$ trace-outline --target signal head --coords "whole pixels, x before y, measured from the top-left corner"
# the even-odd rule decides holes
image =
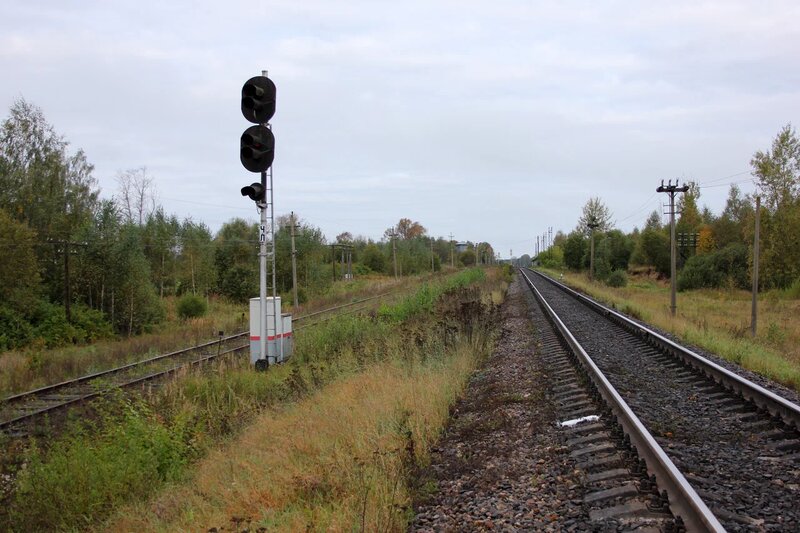
[[[266,192],[264,186],[260,183],[253,183],[249,186],[246,186],[241,189],[242,196],[248,196],[252,200],[259,202],[265,200]]]
[[[242,135],[240,142],[240,159],[244,167],[251,172],[262,172],[267,170],[271,165],[274,159],[275,138],[271,131],[266,127],[258,125],[249,127]]]
[[[264,76],[257,76],[248,80],[242,87],[241,104],[241,110],[244,117],[249,121],[258,124],[262,124],[267,122],[271,119],[275,112],[276,100],[276,86],[270,79]]]

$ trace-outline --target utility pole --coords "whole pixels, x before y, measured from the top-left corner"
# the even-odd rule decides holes
[[[393,263],[394,269],[394,273],[395,279],[398,279],[397,255],[396,252],[396,238],[397,234],[394,230],[390,235],[392,242]]]
[[[535,255],[538,257],[539,253],[539,236],[537,236],[536,239]]]
[[[435,272],[434,255],[434,251],[433,247],[434,241],[432,237],[431,237],[430,241],[431,261],[431,265],[432,273]]]
[[[758,288],[759,272],[760,232],[760,196],[756,195],[755,227],[754,244],[753,272],[752,289],[752,302],[751,325],[751,334],[755,338],[757,330],[757,304]]]
[[[341,267],[342,279],[344,280],[346,279],[346,275],[345,254],[346,250],[345,246],[340,246],[341,263]]]
[[[449,234],[450,244],[450,248],[451,264],[451,268],[454,268],[454,247],[453,234],[451,233]]]
[[[51,244],[63,246],[64,262],[64,298],[65,314],[67,322],[72,323],[71,310],[71,286],[70,263],[70,255],[75,252],[70,250],[70,246],[87,246],[87,242],[72,242],[67,239],[63,240],[47,240]]]
[[[670,310],[673,317],[676,315],[676,255],[675,212],[675,195],[680,192],[684,193],[689,190],[688,184],[680,187],[677,179],[673,186],[671,179],[665,187],[662,179],[661,185],[655,191],[659,193],[668,193],[670,204],[669,210],[670,220],[670,244],[671,258],[670,262],[671,280],[671,291]]]
[[[331,246],[331,251],[332,277],[332,281],[335,282],[336,280],[336,261],[335,246],[337,245],[332,243],[330,246]]]
[[[293,287],[293,304],[296,309],[299,305],[297,279],[297,271],[295,237],[295,230],[296,228],[294,214],[292,210],[290,217],[291,231],[290,230],[291,240],[292,273]]]
[[[64,240],[64,268],[65,286],[64,290],[65,308],[66,319],[68,323],[71,323],[71,289],[69,265],[69,258],[70,254],[69,249],[69,240]]]
[[[599,224],[593,217],[590,222],[586,225],[590,230],[590,264],[589,277],[590,281],[593,280],[594,270],[594,232],[597,227],[599,227]]]

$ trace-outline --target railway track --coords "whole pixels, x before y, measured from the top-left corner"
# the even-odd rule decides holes
[[[572,435],[568,441],[579,447],[579,456],[593,457],[595,464],[607,456],[620,455],[613,428],[602,427],[609,418],[623,427],[622,449],[629,443],[635,451],[637,459],[618,462],[620,477],[633,479],[611,488],[628,495],[629,501],[611,500],[617,508],[595,515],[616,520],[648,491],[658,495],[688,531],[800,531],[800,432],[800,406],[683,347],[656,332],[567,288],[558,282],[527,269],[520,272],[576,364],[568,367],[558,354],[547,356],[562,372],[557,395],[567,410],[601,413],[598,419],[564,431],[580,431],[582,436]],[[589,377],[591,391],[582,391],[571,375],[572,368],[579,368]],[[658,500],[653,500],[629,516],[644,516],[658,509]],[[635,480],[636,472],[644,471],[647,481]],[[668,521],[662,517],[659,528],[664,529]],[[601,400],[606,407],[597,407],[594,402]],[[598,476],[586,478],[592,483]]]
[[[0,400],[0,432],[14,437],[27,435],[27,426],[46,416],[73,407],[117,389],[143,385],[170,376],[182,369],[207,363],[220,357],[244,353],[249,349],[249,332],[245,331],[194,346],[123,365],[7,397]],[[392,291],[325,309],[294,318],[292,322],[300,324],[292,329],[296,331],[319,324],[336,316],[364,311],[376,300],[393,295]]]

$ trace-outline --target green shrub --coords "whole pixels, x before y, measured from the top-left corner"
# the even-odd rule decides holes
[[[627,276],[625,271],[621,270],[615,270],[611,272],[606,280],[606,284],[612,287],[625,287],[627,284]]]
[[[183,320],[203,316],[207,311],[207,302],[203,297],[188,293],[179,299],[177,306],[177,310],[178,316]]]
[[[112,337],[113,333],[110,323],[106,320],[102,312],[91,309],[83,305],[74,305],[71,309],[72,323],[67,321],[65,310],[63,306],[40,301],[29,311],[27,316],[6,307],[0,307],[0,350],[25,347],[38,338],[49,348],[78,343],[92,342],[98,339]]]
[[[126,501],[149,496],[160,483],[177,479],[188,461],[195,453],[184,427],[179,423],[171,427],[166,426],[145,405],[126,402],[120,406],[121,415],[106,415],[105,428],[98,433],[76,427],[71,434],[61,438],[45,453],[33,446],[26,459],[27,468],[20,471],[11,514],[12,530],[29,531],[80,530],[89,523],[105,516],[115,507]]]
[[[113,329],[110,323],[106,318],[103,312],[82,305],[72,306],[71,312],[72,316],[72,323],[75,328],[82,332],[81,335],[84,342],[93,342],[99,339],[114,337]]]
[[[749,285],[748,272],[748,251],[746,246],[741,244],[731,244],[722,249],[712,253],[692,256],[686,263],[678,278],[678,290],[681,291],[702,288],[718,288],[728,284],[741,289],[747,289]]]
[[[359,263],[353,264],[353,271],[356,276],[363,276],[372,273],[372,271],[370,267],[366,265]]]
[[[34,336],[43,340],[46,346],[50,348],[75,343],[79,343],[85,341],[85,333],[72,325],[67,321],[64,307],[46,302],[40,302],[34,309],[32,314],[31,321],[34,328]]]
[[[33,329],[27,320],[19,313],[7,307],[0,306],[0,350],[7,350],[21,347],[26,345],[32,340],[34,333]]]
[[[793,299],[800,299],[800,279],[796,279],[785,291],[786,297]]]

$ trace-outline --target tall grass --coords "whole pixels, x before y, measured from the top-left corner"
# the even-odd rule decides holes
[[[31,389],[113,367],[161,353],[197,344],[214,338],[219,330],[228,333],[246,328],[245,307],[220,300],[212,300],[207,316],[181,321],[177,319],[172,300],[167,306],[170,319],[156,331],[134,337],[116,340],[103,340],[90,345],[48,349],[42,345],[34,346],[21,351],[13,351],[0,354],[0,397]]]
[[[202,455],[216,442],[237,432],[267,407],[279,408],[294,400],[302,400],[325,387],[381,365],[411,373],[432,371],[445,363],[445,355],[472,339],[470,346],[476,345],[479,331],[487,327],[490,307],[480,303],[477,315],[459,314],[465,307],[451,302],[475,300],[475,290],[455,290],[485,276],[466,272],[419,290],[427,296],[411,295],[398,304],[404,311],[405,321],[366,316],[342,316],[303,332],[297,338],[296,353],[289,364],[272,367],[268,373],[257,373],[241,362],[218,363],[210,373],[190,373],[168,384],[150,403],[127,403],[125,409],[132,416],[106,419],[98,426],[80,425],[66,438],[51,443],[47,453],[34,449],[27,461],[34,467],[25,469],[19,476],[19,488],[9,513],[15,530],[46,529],[71,529],[94,523],[126,501],[145,499],[161,484],[180,478],[185,463]],[[139,469],[140,459],[149,457],[139,450],[161,450],[155,455],[175,457],[176,469],[158,470]],[[70,496],[71,487],[94,487],[116,472],[125,472],[124,483],[108,483],[108,489],[88,489],[81,498]],[[441,296],[433,310],[428,305],[431,290]],[[143,424],[155,428],[153,433],[142,433],[138,428]],[[486,287],[497,291],[497,280]],[[449,329],[441,330],[441,324],[450,324]]]
[[[5,396],[121,365],[151,356],[201,343],[213,339],[219,331],[232,333],[245,330],[248,326],[246,305],[230,303],[222,299],[211,299],[207,316],[180,321],[175,298],[168,298],[164,300],[168,319],[154,331],[138,336],[113,340],[104,340],[88,345],[48,349],[41,343],[22,350],[0,353],[0,397]],[[361,279],[351,282],[338,282],[331,286],[328,293],[303,305],[293,312],[300,314],[307,313],[390,291],[402,294],[413,290],[425,276],[396,280],[384,277]],[[288,305],[291,299],[284,296],[284,304]]]
[[[396,355],[359,373],[337,382],[289,408],[260,416],[238,439],[215,450],[199,464],[191,480],[168,487],[156,501],[124,508],[107,526],[108,531],[204,531],[236,524],[253,530],[260,528],[270,531],[402,531],[407,528],[412,492],[407,480],[412,469],[429,461],[429,450],[447,419],[449,408],[489,346],[482,342],[467,343],[463,340],[450,352],[409,358],[400,346]]]

